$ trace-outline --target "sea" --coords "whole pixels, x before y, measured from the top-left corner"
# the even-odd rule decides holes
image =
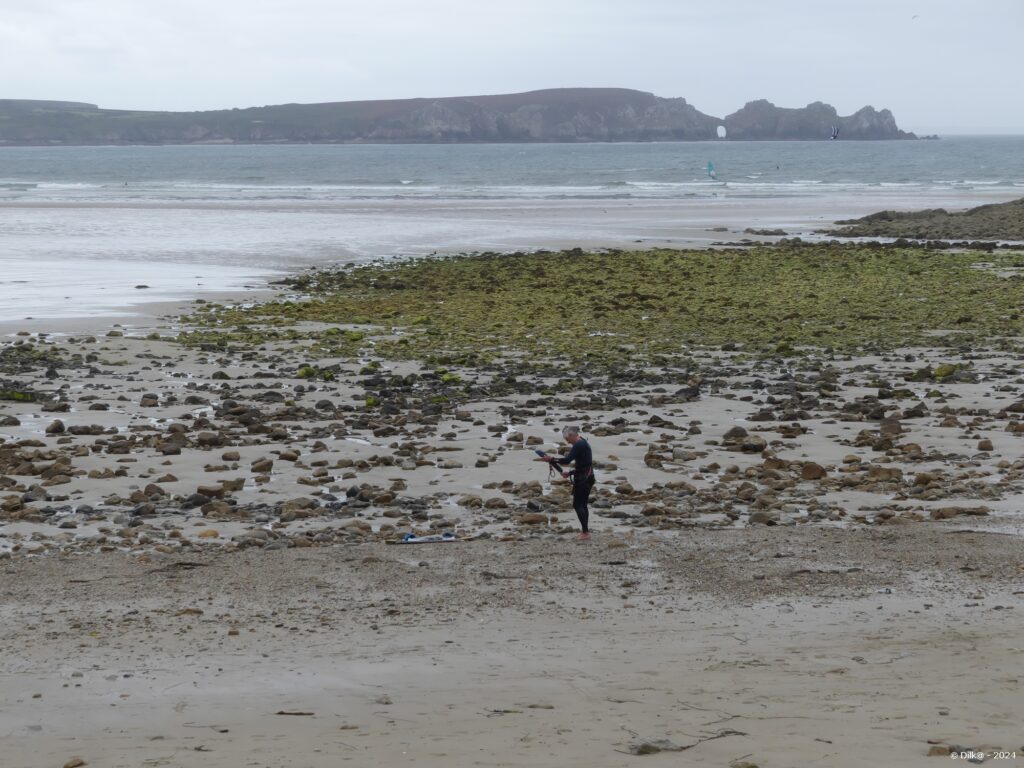
[[[571,247],[633,247],[704,245],[741,238],[746,228],[778,229],[808,238],[832,222],[885,209],[962,208],[1024,197],[1024,136],[950,136],[938,140],[876,141],[418,145],[224,145],[51,147],[0,147],[0,324],[27,319],[129,315],[148,304],[253,288],[302,267],[438,254]]]

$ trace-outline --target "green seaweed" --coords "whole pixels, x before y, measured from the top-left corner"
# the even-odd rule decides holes
[[[978,338],[1017,338],[1024,332],[1024,286],[1020,280],[998,275],[998,268],[1020,261],[1013,253],[975,253],[858,245],[792,244],[728,250],[669,250],[495,254],[416,260],[331,271],[319,269],[292,282],[309,298],[274,302],[247,308],[207,308],[193,319],[200,327],[181,338],[184,343],[220,349],[235,344],[303,338],[314,341],[311,354],[352,358],[372,336],[376,358],[428,360],[442,365],[480,366],[503,354],[610,365],[624,358],[647,360],[684,355],[692,345],[732,345],[760,355],[782,357],[801,354],[808,348],[829,348],[846,353],[865,348],[880,350],[929,343],[967,343]],[[296,330],[297,322],[332,325],[368,324],[366,331]]]
[[[37,399],[34,393],[26,390],[0,389],[0,400],[20,402],[33,402]]]

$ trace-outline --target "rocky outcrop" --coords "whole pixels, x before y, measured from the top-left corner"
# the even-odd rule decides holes
[[[822,102],[814,102],[801,109],[780,108],[765,99],[747,103],[742,109],[725,117],[723,122],[730,140],[827,140],[832,138],[833,128],[837,129],[837,139],[914,139],[915,135],[898,129],[894,116],[887,108],[879,111],[867,105],[852,115],[844,117],[839,116],[835,108]]]
[[[1001,240],[1024,241],[1024,198],[1005,203],[985,205],[959,212],[948,212],[942,209],[932,209],[909,212],[883,211],[855,220],[837,221],[838,225],[845,225],[841,229],[831,230],[831,234],[846,236],[890,237],[935,240]]]
[[[0,145],[228,143],[336,143],[553,142],[715,140],[723,124],[730,140],[829,138],[832,125],[838,125],[842,139],[915,138],[897,128],[891,112],[866,107],[850,117],[838,117],[833,107],[818,102],[802,109],[781,109],[765,101],[752,102],[723,120],[700,112],[682,98],[663,98],[636,90],[591,88],[546,90],[515,94],[449,98],[277,105],[265,107],[188,113],[107,110],[85,103],[0,100]]]

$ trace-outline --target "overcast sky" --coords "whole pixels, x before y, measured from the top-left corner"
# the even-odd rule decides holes
[[[1024,132],[1024,106],[1019,83],[1024,67],[1024,0],[730,0],[723,2],[672,0],[233,0],[0,0],[0,97],[88,101],[110,109],[197,110],[285,103],[504,93],[565,86],[628,87],[687,100],[704,113],[722,117],[751,100],[765,98],[780,106],[799,107],[818,100],[831,103],[845,116],[868,104],[892,109],[901,128],[921,133]]]

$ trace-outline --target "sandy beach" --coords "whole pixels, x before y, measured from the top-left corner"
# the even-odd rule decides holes
[[[4,764],[23,766],[63,765],[73,758],[104,766],[557,765],[759,765],[913,766],[948,748],[1019,750],[1020,539],[944,526],[840,531],[817,528],[690,531],[678,536],[598,534],[590,547],[557,537],[401,547],[375,545],[246,553],[198,549],[185,555],[108,553],[4,562]]]
[[[176,766],[481,765],[911,766],[970,756],[1012,765],[1024,752],[1019,725],[1024,536],[1021,384],[1013,253],[792,246],[739,252],[519,255],[308,274],[276,289],[279,303],[207,302],[108,322],[11,329],[0,351],[0,681],[0,743],[4,766]],[[579,424],[594,447],[598,481],[591,503],[592,541],[578,543],[567,483],[551,476],[533,451],[562,452],[562,425]],[[601,333],[558,328],[575,300],[607,302]],[[546,278],[578,262],[596,274],[622,273],[585,296]],[[904,269],[921,291],[870,299],[903,278],[877,270]],[[777,270],[767,294],[740,272],[762,262]],[[454,539],[413,545],[399,543],[409,535]],[[923,308],[940,299],[944,328]],[[451,287],[439,302],[432,281]]]

